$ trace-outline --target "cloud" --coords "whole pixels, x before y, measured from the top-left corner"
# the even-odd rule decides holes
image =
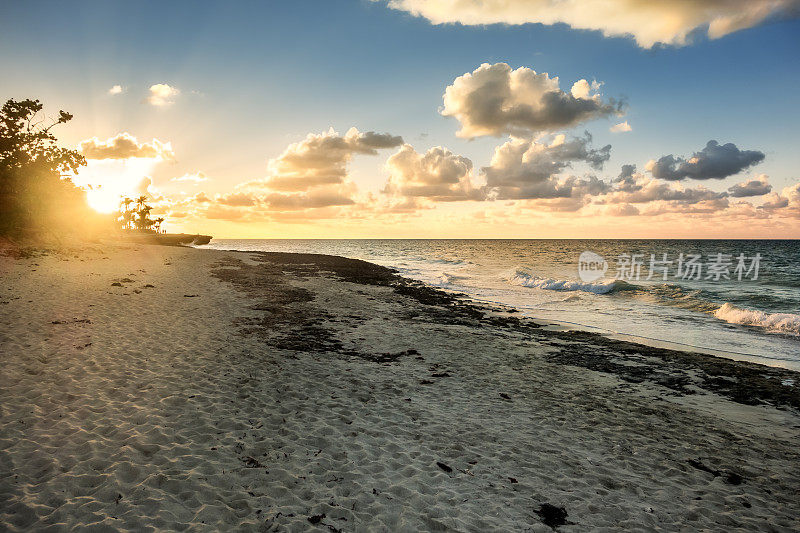
[[[95,137],[81,141],[79,149],[86,158],[98,160],[107,159],[147,158],[174,161],[175,156],[170,143],[164,143],[155,138],[149,143],[139,143],[137,139],[126,131],[114,137],[102,141]]]
[[[352,183],[347,186],[333,186],[321,187],[304,192],[296,193],[274,193],[264,196],[264,202],[269,208],[276,211],[290,211],[352,205],[356,203],[354,198],[356,191]]]
[[[689,43],[695,34],[705,34],[712,40],[740,30],[756,26],[771,18],[796,15],[798,6],[797,0],[614,0],[389,0],[389,6],[427,19],[434,24],[457,23],[467,25],[539,23],[549,25],[564,23],[576,29],[601,31],[605,36],[632,37],[642,48],[650,48],[658,44],[681,46]]]
[[[766,195],[771,192],[772,186],[767,182],[768,178],[766,174],[761,174],[756,179],[752,179],[735,185],[728,189],[730,196],[738,198],[743,197],[749,197]]]
[[[640,214],[639,208],[629,204],[612,204],[605,207],[604,213],[610,216],[635,216]]]
[[[586,121],[621,113],[624,104],[613,99],[605,100],[595,91],[601,86],[598,82],[577,81],[568,93],[560,89],[558,77],[550,77],[548,73],[539,73],[524,67],[513,70],[507,63],[485,64],[473,71],[458,77],[446,89],[443,98],[444,104],[441,115],[454,117],[462,124],[457,136],[468,138],[486,135],[499,136],[506,134],[521,136],[565,129]]]
[[[174,98],[180,94],[180,90],[167,84],[155,84],[149,87],[149,95],[145,100],[146,103],[157,106],[166,106],[174,103]]]
[[[647,203],[659,201],[676,202],[689,205],[707,201],[714,201],[726,199],[728,194],[724,192],[716,192],[701,186],[694,188],[685,188],[675,187],[670,184],[649,179],[645,179],[638,186],[636,190],[631,192],[616,190],[610,193],[606,199],[606,203],[627,203],[632,204]]]
[[[713,179],[722,179],[737,174],[749,167],[757,164],[764,160],[765,153],[754,150],[741,150],[732,143],[721,145],[715,140],[710,140],[704,149],[694,153],[688,160],[674,155],[666,155],[657,160],[651,160],[645,168],[656,178],[672,181],[682,180],[687,178],[700,180]]]
[[[372,132],[360,132],[355,128],[351,128],[343,137],[332,129],[323,134],[310,134],[302,141],[289,145],[279,157],[268,161],[269,178],[251,182],[248,185],[272,189],[278,191],[306,191],[315,187],[344,183],[347,176],[347,166],[354,154],[375,155],[379,149],[396,147],[403,144],[402,137]]]
[[[196,184],[210,180],[203,172],[190,173],[192,174],[187,173],[182,176],[178,177],[174,177],[169,181],[182,182],[191,182]]]
[[[774,212],[796,218],[800,218],[800,181],[783,189],[780,194],[773,193],[766,197],[759,209],[766,211]]]
[[[625,121],[610,127],[609,131],[613,133],[621,133],[628,132],[632,131],[632,128],[627,121]]]
[[[259,198],[251,193],[239,192],[218,195],[215,199],[217,203],[227,206],[242,207],[250,207],[259,203]]]
[[[191,196],[190,200],[196,203],[209,203],[212,201],[205,193],[201,191],[196,194],[192,197]]]
[[[591,149],[591,137],[587,132],[584,137],[577,137],[567,140],[565,135],[556,135],[549,144],[523,139],[513,139],[496,148],[489,167],[482,167],[482,172],[486,178],[486,186],[490,196],[500,199],[523,199],[571,197],[580,189],[588,187],[597,190],[599,180],[579,180],[572,178],[566,180],[558,180],[556,176],[576,162],[583,162],[595,169],[600,169],[610,157],[611,146],[607,145],[599,149]]]
[[[114,85],[108,90],[108,94],[111,95],[117,95],[121,94],[125,92],[125,88],[120,85]]]
[[[403,144],[402,137],[377,132],[362,132],[352,127],[343,136],[332,129],[320,134],[308,134],[305,139],[289,145],[282,154],[268,161],[268,175],[264,178],[241,183],[231,193],[218,195],[200,205],[198,201],[191,202],[196,212],[211,212],[214,217],[229,220],[259,220],[283,218],[294,221],[302,220],[301,213],[309,218],[331,218],[347,214],[339,208],[355,205],[367,200],[348,177],[348,166],[354,154],[375,155],[382,149],[397,147]]]
[[[473,165],[469,159],[455,154],[445,148],[439,146],[431,148],[424,154],[418,153],[411,145],[405,144],[387,160],[386,168],[390,175],[384,191],[388,195],[415,198],[426,198],[436,201],[448,201],[476,199],[480,194],[473,185],[471,180]]]

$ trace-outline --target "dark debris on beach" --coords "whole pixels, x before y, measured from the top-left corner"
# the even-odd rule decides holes
[[[552,363],[579,367],[614,375],[631,384],[649,382],[662,386],[668,394],[685,395],[713,392],[745,405],[769,404],[779,408],[800,409],[800,389],[783,385],[783,380],[797,380],[797,373],[789,370],[702,354],[652,347],[614,339],[590,332],[549,330],[533,321],[468,301],[464,295],[449,293],[400,276],[396,270],[360,260],[326,255],[273,252],[252,252],[253,265],[232,257],[220,262],[213,273],[218,278],[233,284],[256,299],[252,309],[262,311],[259,319],[239,321],[243,333],[263,335],[271,345],[288,350],[336,353],[345,356],[357,357],[377,363],[390,364],[402,357],[417,354],[416,350],[389,354],[365,354],[346,347],[325,324],[325,320],[336,320],[331,316],[309,315],[301,304],[314,300],[314,295],[304,289],[291,286],[281,279],[284,273],[305,277],[321,275],[356,284],[391,287],[399,295],[413,299],[425,306],[422,314],[414,310],[413,319],[442,324],[457,324],[521,332],[531,341],[552,347],[546,358]],[[432,384],[432,380],[422,380],[420,384]]]

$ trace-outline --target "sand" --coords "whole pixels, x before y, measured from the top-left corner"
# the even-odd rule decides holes
[[[530,531],[645,530],[788,531],[800,529],[800,421],[796,373],[619,343],[588,335],[548,331],[503,313],[472,308],[439,293],[399,282],[383,269],[324,257],[252,254],[142,245],[106,246],[21,258],[0,257],[0,530],[197,531]]]

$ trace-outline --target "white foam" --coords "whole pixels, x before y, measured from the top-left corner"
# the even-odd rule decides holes
[[[466,279],[468,278],[468,276],[460,275],[446,272],[442,272],[438,277],[439,282],[443,285],[450,285]]]
[[[762,311],[745,309],[739,308],[729,303],[726,303],[715,312],[715,317],[729,323],[742,325],[759,326],[774,332],[786,333],[800,335],[800,315],[789,313],[766,313]]]
[[[519,269],[515,273],[509,280],[511,284],[532,288],[536,288],[545,290],[566,291],[577,291],[588,292],[596,294],[608,294],[629,285],[622,281],[618,280],[602,280],[591,282],[585,282],[577,280],[569,280],[549,278],[541,278],[533,275],[523,269]]]

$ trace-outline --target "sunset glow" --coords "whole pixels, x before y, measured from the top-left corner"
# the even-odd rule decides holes
[[[532,237],[800,237],[800,154],[795,147],[797,115],[791,98],[800,82],[800,72],[791,66],[800,52],[797,21],[786,14],[787,2],[771,2],[759,8],[738,1],[701,9],[686,3],[590,2],[577,9],[572,2],[465,2],[372,1],[314,5],[309,11],[287,4],[264,6],[246,14],[211,4],[190,12],[175,6],[164,6],[155,22],[132,7],[94,11],[82,3],[73,11],[9,8],[15,20],[42,23],[97,17],[86,42],[63,30],[48,32],[36,46],[46,50],[35,65],[9,54],[1,60],[19,75],[4,82],[9,95],[36,96],[76,115],[60,135],[66,146],[79,150],[89,162],[74,181],[87,188],[90,205],[104,214],[116,210],[119,196],[147,194],[155,215],[168,218],[173,229],[227,237],[486,238]],[[129,49],[123,62],[105,49],[105,43],[115,41],[114,24],[123,24],[146,36],[149,47]],[[91,75],[70,73],[52,85],[50,73],[69,61],[82,63]],[[180,39],[176,36],[211,25],[219,39]],[[7,28],[4,39],[13,43],[22,24]],[[729,67],[730,57],[747,66],[747,74]],[[344,31],[330,36],[330,21],[335,19]]]

